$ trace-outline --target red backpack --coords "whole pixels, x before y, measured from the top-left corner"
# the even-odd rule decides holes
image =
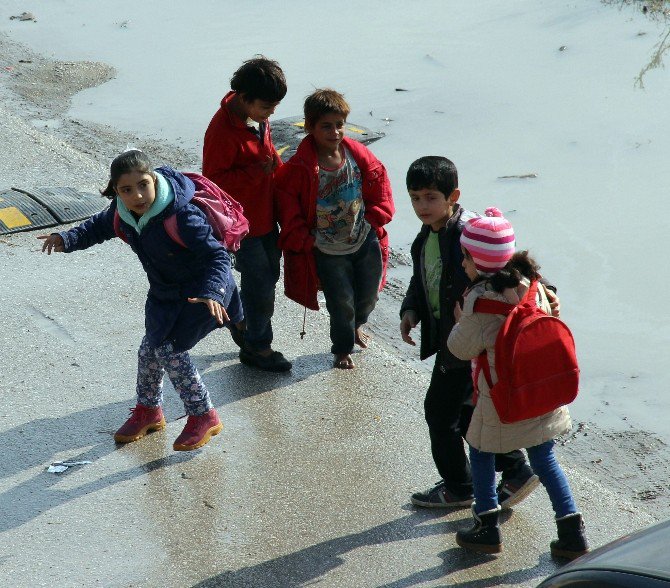
[[[222,189],[207,178],[199,174],[187,172],[182,174],[194,182],[196,191],[190,202],[200,209],[205,214],[210,225],[214,236],[228,251],[234,252],[239,249],[241,240],[249,233],[249,223],[244,215],[242,206]],[[163,219],[164,227],[171,239],[183,247],[187,247],[179,234],[175,213]],[[114,229],[117,236],[128,242],[119,226],[120,218],[117,210],[114,216]]]
[[[511,423],[543,415],[572,402],[578,394],[579,371],[573,336],[568,327],[559,319],[545,313],[536,303],[538,282],[534,281],[521,302],[517,305],[481,298],[475,301],[474,312],[507,315],[506,319],[497,336],[495,344],[496,370],[499,381],[493,386],[486,350],[476,360],[474,379],[476,385],[480,371],[484,373],[495,408],[502,423]]]

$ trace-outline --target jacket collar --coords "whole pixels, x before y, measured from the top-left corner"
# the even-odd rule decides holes
[[[437,233],[448,233],[454,230],[454,228],[460,224],[461,217],[464,211],[464,209],[457,203],[456,203],[452,214],[447,221],[444,227],[442,227]],[[422,225],[422,232],[426,237],[431,230],[432,230],[430,225]]]
[[[315,141],[312,135],[309,134],[304,137],[299,145],[293,158],[300,162],[305,166],[309,168],[319,169]],[[362,159],[366,157],[364,150],[362,149],[363,145],[352,139],[345,136],[341,143],[349,152],[360,167]]]
[[[169,184],[174,193],[174,210],[176,211],[184,207],[193,197],[195,193],[195,186],[192,180],[181,173],[168,166],[163,166],[156,169],[155,171],[164,177]]]
[[[175,199],[175,192],[170,184],[160,173],[156,172],[156,192],[155,199],[150,209],[137,220],[123,202],[117,195],[117,208],[120,216],[123,221],[135,229],[139,235],[151,219],[155,217],[165,210]]]
[[[246,121],[244,121],[235,115],[230,105],[233,99],[238,93],[234,91],[229,91],[224,97],[221,102],[221,107],[224,109],[228,116],[230,124],[234,127],[242,129],[247,129]]]

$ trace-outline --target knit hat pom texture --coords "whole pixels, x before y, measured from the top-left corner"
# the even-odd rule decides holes
[[[478,272],[483,275],[491,275],[502,269],[513,255],[515,251],[515,239],[513,227],[509,221],[503,217],[502,211],[494,207],[490,207],[485,210],[485,216],[469,219],[464,226],[460,241],[463,248],[467,250],[473,259]]]

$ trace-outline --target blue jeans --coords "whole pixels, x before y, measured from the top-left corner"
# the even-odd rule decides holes
[[[240,248],[235,254],[235,266],[241,276],[241,290],[240,294],[246,322],[245,343],[251,350],[264,350],[270,348],[273,338],[271,320],[274,312],[275,294],[275,287],[280,275],[280,266],[281,252],[277,245],[278,232],[276,228],[269,233],[256,237],[247,237],[242,240]]]
[[[365,241],[355,253],[341,255],[326,254],[315,248],[314,253],[317,273],[326,301],[326,306],[330,316],[330,335],[332,343],[331,352],[335,354],[348,354],[353,350],[355,339],[355,329],[366,323],[370,314],[375,307],[382,275],[382,262],[380,245],[375,231],[371,228]]]
[[[432,456],[438,471],[448,490],[460,496],[471,495],[473,491],[471,472],[463,442],[471,419],[473,409],[468,402],[473,393],[471,367],[442,370],[441,352],[438,350],[430,383],[424,402],[425,419],[428,425]],[[508,453],[495,455],[495,470],[503,472],[503,479],[514,477],[518,470],[525,465],[525,456],[522,451],[516,450]]]
[[[554,441],[550,440],[542,444],[527,449],[530,464],[548,493],[556,518],[562,517],[577,512],[577,508],[567,479],[553,452]],[[475,505],[475,512],[480,513],[496,508],[498,504],[496,492],[495,475],[495,454],[478,450],[470,445],[470,462],[474,487]]]

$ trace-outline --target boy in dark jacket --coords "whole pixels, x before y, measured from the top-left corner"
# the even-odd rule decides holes
[[[361,329],[376,304],[379,289],[383,286],[388,255],[388,237],[384,226],[392,219],[394,208],[390,184],[384,165],[363,145],[344,136],[344,128],[350,109],[343,96],[332,89],[318,89],[306,99],[304,107],[306,136],[291,159],[276,172],[276,195],[281,227],[279,245],[284,251],[284,278],[286,296],[307,307],[318,310],[317,289],[323,290],[330,319],[331,350],[334,355],[333,367],[341,369],[354,369],[351,353],[355,343],[366,348],[369,337]]]
[[[278,232],[274,217],[273,196],[273,171],[282,164],[272,141],[268,119],[287,92],[285,76],[277,63],[262,56],[244,62],[231,78],[231,91],[222,99],[220,108],[213,117],[205,134],[203,149],[203,174],[241,203],[249,223],[249,233],[235,254],[236,268],[241,274],[241,295],[246,321],[246,329],[243,342],[235,329],[230,329],[240,347],[240,359],[243,363],[267,371],[288,371],[292,366],[281,353],[271,348],[273,337],[271,320],[274,312],[275,286],[279,278],[281,253],[277,245]]]
[[[413,162],[407,172],[406,183],[415,213],[424,224],[411,248],[413,274],[400,311],[402,340],[411,345],[416,345],[409,332],[416,326],[421,325],[420,359],[437,354],[424,404],[425,416],[428,426],[433,458],[442,480],[424,492],[414,493],[411,498],[413,504],[425,507],[448,507],[469,506],[473,501],[472,478],[463,443],[472,414],[472,380],[470,362],[460,360],[449,352],[446,342],[454,323],[454,306],[461,302],[469,281],[462,266],[463,256],[460,245],[460,236],[466,220],[475,216],[458,205],[460,194],[456,167],[448,158],[428,155]],[[496,456],[496,471],[502,471],[502,480],[498,488],[499,502],[503,508],[512,506],[529,494],[540,483],[526,462],[524,454],[519,450]]]

